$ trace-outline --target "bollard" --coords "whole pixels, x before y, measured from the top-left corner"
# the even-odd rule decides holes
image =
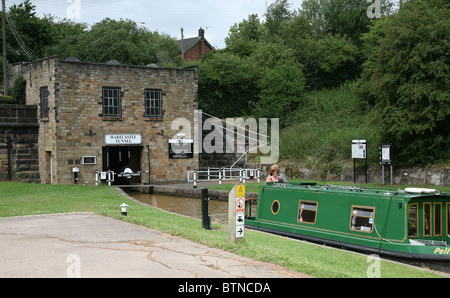
[[[194,183],[193,187],[194,189],[197,188],[197,174],[195,169],[194,172]]]
[[[125,204],[123,204],[119,207],[121,207],[121,212],[123,216],[127,216],[127,209],[128,205],[124,203]]]
[[[208,204],[209,200],[208,193],[208,189],[206,188],[202,188],[201,192],[202,194],[202,225],[203,229],[210,230],[211,230],[211,219],[209,215],[208,216],[209,211],[209,207]]]

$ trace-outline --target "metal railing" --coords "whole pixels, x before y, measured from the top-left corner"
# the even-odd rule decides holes
[[[194,183],[195,188],[198,182],[206,182],[217,181],[221,185],[223,181],[234,180],[239,180],[240,182],[245,184],[246,180],[251,179],[256,179],[259,183],[261,178],[261,173],[260,169],[254,169],[232,168],[211,168],[209,167],[202,170],[196,170],[187,172],[187,181],[190,183]]]
[[[105,171],[103,172],[95,171],[95,185],[97,186],[103,182],[106,182],[108,186],[112,186],[115,181],[116,176],[117,177],[122,178],[126,178],[130,179],[134,177],[140,177],[143,182],[146,179],[145,174],[148,174],[148,180],[150,177],[150,172],[148,171],[138,171],[135,173],[126,171],[119,173],[117,173],[113,171]]]

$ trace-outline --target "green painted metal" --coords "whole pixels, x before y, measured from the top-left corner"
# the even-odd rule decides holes
[[[346,187],[327,185],[316,185],[297,183],[274,183],[261,187],[258,199],[257,216],[246,218],[247,227],[327,244],[359,250],[371,253],[416,259],[450,261],[449,215],[450,211],[450,196],[445,193],[414,194],[401,190],[376,189],[353,187]],[[431,221],[429,227],[425,222]],[[414,227],[414,218],[417,219]]]

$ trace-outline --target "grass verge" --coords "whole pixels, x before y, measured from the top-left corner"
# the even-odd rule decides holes
[[[362,278],[367,277],[367,270],[370,264],[365,256],[349,252],[338,250],[250,230],[246,231],[246,242],[235,245],[230,243],[228,239],[227,226],[212,224],[213,231],[202,230],[201,221],[161,211],[132,201],[124,197],[112,188],[100,186],[45,185],[27,184],[8,182],[0,182],[0,217],[6,217],[79,212],[91,212],[143,226],[187,239],[211,247],[223,249],[255,260],[277,264],[291,270],[322,278]],[[435,274],[398,264],[382,261],[381,266],[381,277],[386,278],[414,278],[437,277]],[[119,206],[123,203],[129,204],[127,217],[122,217]]]

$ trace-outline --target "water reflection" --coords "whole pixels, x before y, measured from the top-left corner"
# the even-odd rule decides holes
[[[201,210],[201,199],[197,198],[172,196],[157,194],[134,193],[129,193],[130,196],[142,202],[151,206],[171,212],[199,219],[202,217]],[[221,200],[209,200],[209,214],[212,223],[228,224],[228,202]],[[252,206],[252,215],[256,214],[256,207]]]

